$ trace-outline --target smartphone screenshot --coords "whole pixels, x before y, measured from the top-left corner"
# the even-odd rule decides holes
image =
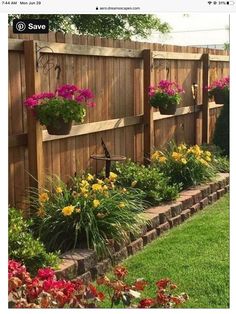
[[[235,94],[235,65],[236,1],[152,1],[95,0],[84,3],[75,0],[59,1],[48,0],[30,1],[17,1],[0,2],[1,52],[0,60],[2,95],[2,174],[1,187],[3,204],[1,220],[3,233],[1,266],[2,276],[1,306],[5,312],[21,309],[59,309],[66,312],[76,309],[116,310],[161,309],[215,310],[230,311],[235,307],[233,274],[234,254],[232,246],[234,217],[234,167],[233,118]]]

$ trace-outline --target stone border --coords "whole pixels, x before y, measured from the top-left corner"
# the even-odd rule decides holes
[[[66,279],[79,278],[87,282],[95,279],[98,275],[102,275],[114,266],[131,255],[133,255],[166,231],[180,224],[206,206],[213,203],[223,196],[225,193],[229,192],[229,173],[220,173],[214,181],[207,184],[203,184],[180,192],[179,198],[175,201],[165,203],[164,205],[148,208],[144,213],[147,220],[147,224],[143,226],[138,238],[131,234],[130,239],[123,247],[116,245],[111,258],[99,261],[96,254],[93,250],[83,249],[77,249],[66,252],[60,256],[63,261],[56,272],[57,278]]]

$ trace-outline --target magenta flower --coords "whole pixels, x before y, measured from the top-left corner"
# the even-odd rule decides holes
[[[50,268],[40,268],[42,269],[38,269],[38,275],[37,273],[38,277],[42,280],[45,280],[54,278],[55,274],[55,272]]]
[[[216,88],[219,89],[229,88],[229,76],[228,76],[226,77],[225,77],[221,79],[215,81],[210,85],[206,88],[210,91]]]

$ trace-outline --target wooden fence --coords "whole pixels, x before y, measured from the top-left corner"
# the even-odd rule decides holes
[[[208,83],[229,74],[229,57],[226,51],[135,42],[50,32],[44,35],[15,35],[9,28],[9,203],[16,206],[22,206],[26,187],[42,184],[46,174],[57,174],[64,180],[75,173],[90,168],[94,171],[99,171],[105,164],[91,160],[90,155],[102,153],[101,136],[112,154],[124,155],[141,163],[154,147],[164,146],[171,138],[178,142],[195,143],[210,142],[213,133],[215,122],[222,106],[208,103],[207,92],[204,88]],[[96,96],[97,107],[88,109],[84,124],[74,125],[69,136],[50,136],[23,106],[24,99],[32,94],[43,91],[53,91],[65,82],[92,89]],[[175,80],[184,87],[185,92],[181,106],[174,116],[163,116],[155,109],[150,108],[147,90],[149,85],[157,83],[161,79]],[[195,107],[192,92],[192,83],[198,83],[197,103]],[[37,179],[38,183],[30,177],[29,173]]]

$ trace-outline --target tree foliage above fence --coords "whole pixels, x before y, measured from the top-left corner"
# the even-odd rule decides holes
[[[36,15],[14,14],[9,16],[9,24],[12,24],[13,18],[44,18],[49,19],[49,27],[51,31],[61,31],[65,33],[69,32],[84,35],[91,35],[116,39],[129,39],[133,36],[137,35],[143,38],[150,36],[152,31],[159,31],[164,34],[170,30],[170,26],[166,22],[162,22],[159,18],[153,15],[141,14],[143,15],[126,15],[122,14],[102,15],[85,15],[87,14],[79,15],[80,14],[74,15]]]

